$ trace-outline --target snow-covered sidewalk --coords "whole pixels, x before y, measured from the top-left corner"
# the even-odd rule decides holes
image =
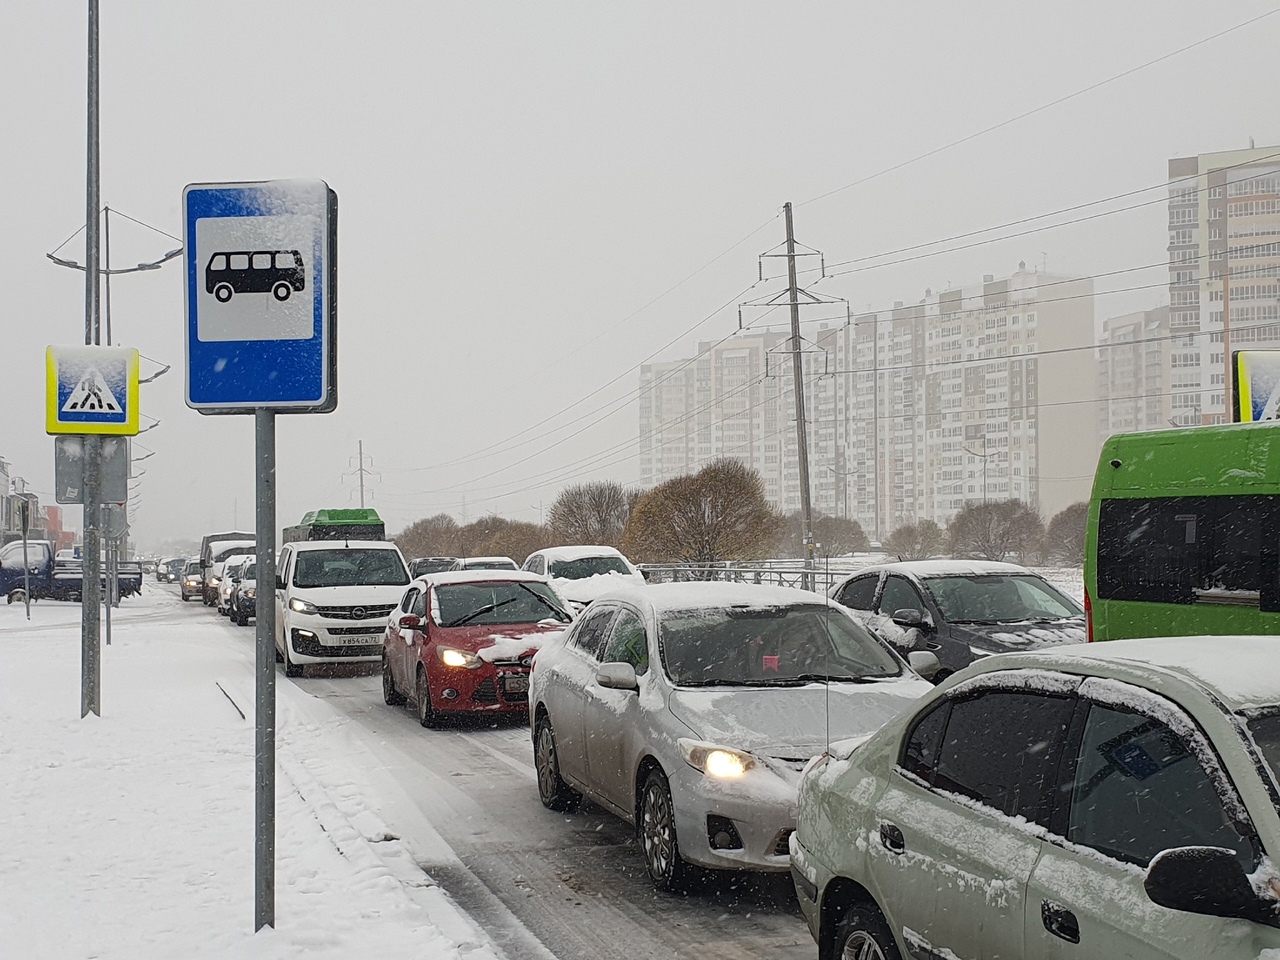
[[[280,678],[278,702],[276,929],[253,934],[253,683],[251,646],[201,609],[155,587],[117,611],[113,646],[103,648],[102,717],[79,720],[79,606],[47,602],[35,604],[28,624],[19,605],[0,608],[0,957],[156,960],[178,957],[308,958],[395,957],[490,960],[498,955],[486,937],[416,865],[406,844],[390,834],[377,814],[377,798],[349,782],[332,791],[312,776],[312,753],[324,750],[330,768],[344,743],[319,737],[325,707]],[[218,683],[249,717],[243,720]]]

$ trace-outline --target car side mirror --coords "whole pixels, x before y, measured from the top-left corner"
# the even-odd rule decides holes
[[[907,654],[907,660],[912,669],[925,680],[933,680],[942,667],[935,653],[929,651],[913,651]]]
[[[275,586],[277,590],[286,590],[286,585],[285,581],[283,577],[278,574],[276,578]]]
[[[891,618],[896,625],[906,628],[917,628],[926,629],[931,626],[931,622],[920,610],[913,608],[903,608],[895,611]]]
[[[398,624],[401,628],[410,629],[415,629],[421,626],[422,621],[419,616],[412,614],[406,614],[399,618]]]
[[[1205,846],[1187,846],[1162,851],[1150,863],[1144,881],[1144,888],[1152,902],[1174,910],[1227,918],[1239,918],[1257,921],[1274,917],[1274,911],[1258,897],[1234,852],[1225,848]]]
[[[638,690],[638,682],[635,670],[633,665],[625,662],[610,662],[601,664],[598,668],[596,678],[598,685],[605,688],[625,690]]]

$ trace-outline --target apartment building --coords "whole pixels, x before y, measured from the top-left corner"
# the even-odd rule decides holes
[[[1099,344],[1098,385],[1098,429],[1100,441],[1115,433],[1159,429],[1174,424],[1171,393],[1198,387],[1200,374],[1200,354],[1182,347],[1172,352],[1169,339],[1170,323],[1168,306],[1154,309],[1134,312],[1105,320]]]
[[[944,523],[967,503],[1010,498],[1023,499],[1048,515],[1087,495],[1098,444],[1095,416],[1094,302],[1092,280],[1039,272],[1022,265],[1011,276],[939,293],[928,291],[919,302],[806,330],[803,351],[812,503],[818,512],[855,518],[873,535],[887,535],[894,527],[926,518]],[[770,501],[787,512],[800,508],[789,338],[785,329],[740,334],[721,343],[702,343],[694,359],[642,366],[640,381],[640,481],[645,488],[725,455],[737,458],[762,473]]]
[[[1199,155],[1169,160],[1169,274],[1171,379],[1171,419],[1180,425],[1220,423],[1228,419],[1227,364],[1233,349],[1280,349],[1280,145]],[[1224,277],[1228,282],[1229,318],[1224,331],[1223,317]]]

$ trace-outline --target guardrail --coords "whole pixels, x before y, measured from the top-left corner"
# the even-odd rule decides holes
[[[850,576],[849,570],[819,569],[806,569],[802,567],[763,566],[728,563],[711,564],[639,564],[640,569],[650,583],[715,581],[783,586],[825,593],[835,584]]]

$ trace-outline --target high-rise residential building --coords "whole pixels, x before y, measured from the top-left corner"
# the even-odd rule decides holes
[[[1226,407],[1227,362],[1233,349],[1280,349],[1280,145],[1199,155],[1169,160],[1169,245],[1170,353],[1177,384],[1171,384],[1171,418],[1178,424],[1219,423],[1229,419]],[[1229,281],[1229,321],[1224,332],[1223,315],[1224,274]]]
[[[1105,319],[1099,346],[1098,382],[1098,428],[1100,441],[1115,433],[1143,431],[1164,428],[1172,424],[1171,392],[1198,385],[1200,373],[1199,353],[1184,349],[1171,352],[1169,338],[1169,307],[1161,307]]]
[[[1049,514],[1087,496],[1098,443],[1095,421],[1094,302],[1092,280],[1029,270],[1022,264],[1011,276],[937,294],[929,290],[920,302],[807,331],[803,351],[812,504],[817,512],[856,518],[873,537],[922,518],[944,523],[967,503],[1016,497]],[[770,501],[787,512],[800,508],[789,338],[781,329],[702,344],[695,359],[642,366],[640,398],[641,484],[647,487],[726,455],[739,459],[762,473]]]

